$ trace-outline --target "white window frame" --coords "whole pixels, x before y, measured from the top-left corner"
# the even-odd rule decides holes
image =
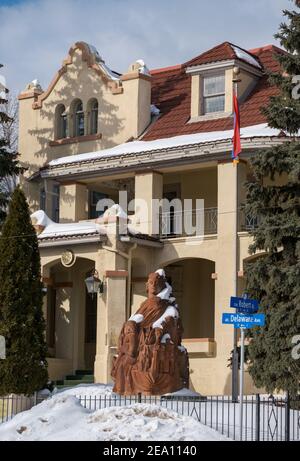
[[[200,94],[201,102],[200,100],[201,106],[201,115],[204,116],[215,116],[226,113],[225,112],[225,108],[226,100],[225,102],[226,94],[226,76],[225,71],[204,73],[201,76],[201,90]],[[220,92],[211,94],[206,96],[204,92],[205,83],[204,85],[205,78],[215,77],[218,76],[223,76],[224,78],[224,92]],[[223,96],[224,98],[224,110],[220,111],[210,112],[205,112],[205,100],[216,97],[218,97],[219,96]]]

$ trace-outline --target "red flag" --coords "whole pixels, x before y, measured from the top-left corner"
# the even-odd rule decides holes
[[[238,100],[236,94],[233,95],[234,116],[234,130],[233,141],[232,158],[237,160],[239,155],[240,154],[242,149],[241,149],[240,128],[240,120],[239,107]]]

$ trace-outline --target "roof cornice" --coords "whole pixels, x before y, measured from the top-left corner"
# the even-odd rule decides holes
[[[50,178],[59,180],[66,179],[87,178],[114,175],[116,173],[134,171],[141,169],[164,167],[196,162],[212,161],[223,159],[226,154],[232,151],[232,143],[231,138],[219,141],[210,141],[194,144],[159,149],[143,152],[122,154],[109,157],[93,159],[69,164],[63,164],[45,167],[40,170],[39,176],[35,175],[32,180],[39,178]],[[257,137],[242,138],[242,147],[245,155],[250,153],[254,150],[266,148],[286,142],[290,141],[289,137],[267,136],[262,137]]]
[[[64,236],[60,236],[48,238],[42,238],[38,239],[38,243],[40,248],[44,248],[56,246],[68,246],[82,244],[93,244],[102,243],[106,241],[107,237],[103,235],[98,234],[93,236],[86,234],[88,235],[79,235],[70,237]]]

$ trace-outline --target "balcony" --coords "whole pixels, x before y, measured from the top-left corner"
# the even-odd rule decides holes
[[[204,219],[204,223],[202,225],[202,231],[200,235],[212,235],[217,233],[217,214],[218,210],[216,206],[212,208],[199,209],[180,211],[161,212],[161,233],[160,238],[173,238],[182,236],[199,235],[199,231],[192,234],[191,232],[186,232],[187,223],[195,229],[196,223]]]
[[[218,233],[218,209],[217,207],[207,208],[203,210],[179,211],[161,212],[161,223],[160,230],[161,228],[160,238],[173,238],[192,235],[196,235],[196,233],[192,234],[186,231],[185,222],[189,222],[194,228],[196,225],[196,218],[198,215],[198,220],[204,219],[204,224],[202,228],[202,232],[197,235],[214,235]],[[239,210],[238,215],[238,232],[248,232],[256,228],[259,223],[259,218],[246,214],[244,207],[243,205]]]
[[[259,217],[255,216],[251,216],[251,215],[246,213],[244,206],[243,206],[239,208],[238,219],[238,231],[243,232],[248,232],[253,230],[258,227],[260,221]]]

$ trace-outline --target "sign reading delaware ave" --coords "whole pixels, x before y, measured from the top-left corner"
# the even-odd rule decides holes
[[[238,309],[238,311],[245,313],[256,313],[258,310],[259,304],[258,306],[258,301],[254,299],[243,298],[239,297],[231,297],[230,300],[230,307]]]
[[[233,324],[237,328],[251,328],[257,326],[264,326],[265,324],[265,315],[263,314],[255,314],[253,315],[237,313],[223,313],[222,318],[222,323],[225,324]]]

